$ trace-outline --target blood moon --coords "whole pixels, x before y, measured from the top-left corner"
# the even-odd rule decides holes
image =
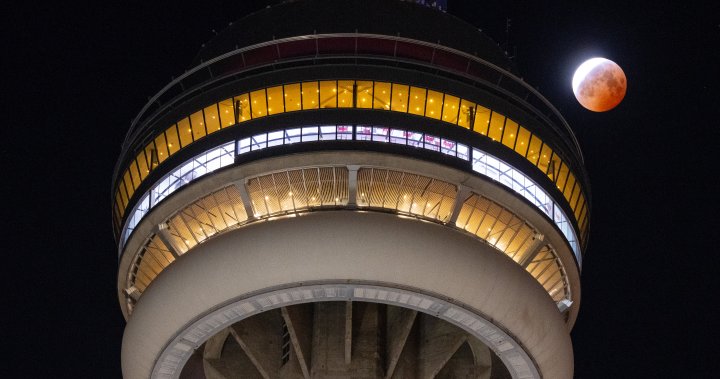
[[[622,69],[613,61],[603,58],[592,58],[581,64],[575,72],[572,81],[573,93],[580,104],[587,109],[596,112],[604,112],[612,109],[618,105],[623,99],[626,93],[627,85],[626,77]]]

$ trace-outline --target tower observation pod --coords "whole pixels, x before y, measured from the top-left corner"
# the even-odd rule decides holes
[[[203,47],[188,70],[159,91],[140,111],[127,134],[112,180],[112,212],[119,257],[117,296],[127,323],[122,344],[122,371],[126,379],[159,378],[535,378],[564,379],[573,377],[573,354],[569,333],[579,312],[581,259],[588,239],[590,191],[580,149],[566,121],[544,97],[521,79],[502,50],[473,26],[437,8],[408,1],[384,0],[300,0],[269,7],[235,22]]]

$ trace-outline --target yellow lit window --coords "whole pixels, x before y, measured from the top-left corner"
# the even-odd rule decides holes
[[[373,109],[379,109],[390,110],[390,102],[391,84],[384,82],[374,82],[374,102]]]
[[[338,80],[338,107],[343,108],[348,108],[353,107],[354,83],[354,81],[350,80]]]
[[[407,113],[408,102],[409,86],[405,85],[397,84],[393,84],[392,87],[391,110],[394,111]]]
[[[181,145],[183,148],[187,146],[193,142],[192,130],[190,126],[189,120],[188,118],[184,118],[177,123],[178,129]]]
[[[302,90],[301,92],[303,109],[307,110],[310,109],[315,109],[319,108],[319,93],[318,82],[314,81],[310,82],[302,82]]]
[[[445,95],[443,103],[443,110],[442,121],[448,122],[453,124],[457,124],[459,111],[459,98],[454,96],[449,95]]]
[[[497,112],[493,111],[491,115],[490,125],[489,126],[487,135],[494,141],[499,142],[501,141],[505,122],[505,116]]]
[[[212,104],[203,110],[206,127],[208,134],[213,133],[221,129],[220,119],[218,115],[218,111],[217,104]]]
[[[515,146],[515,142],[517,138],[518,124],[514,121],[509,118],[506,118],[502,141],[503,144],[513,150]]]
[[[487,136],[487,130],[489,125],[490,119],[490,110],[482,106],[478,105],[476,108],[474,124],[474,131]]]
[[[443,98],[443,94],[439,92],[428,90],[427,97],[426,107],[426,111],[425,116],[436,119],[440,119],[441,117]]]
[[[293,111],[297,111],[302,109],[301,102],[301,97],[300,93],[301,91],[299,82],[294,84],[284,85],[284,92],[285,110],[288,112]]]
[[[585,200],[584,196],[581,192],[579,196],[578,202],[574,209],[574,213],[576,220],[580,220],[581,212],[582,212],[585,205]]]
[[[569,171],[568,167],[562,160],[558,166],[557,173],[556,187],[562,192],[564,188],[565,184],[567,180],[567,176]]]
[[[337,108],[337,88],[336,81],[320,81],[320,108]]]
[[[239,123],[250,120],[252,117],[252,109],[250,103],[250,93],[246,93],[239,96],[234,97],[233,109],[230,111],[237,115],[236,116]]]
[[[131,198],[133,194],[136,187],[137,186],[134,186],[132,181],[130,171],[126,170],[123,176],[123,181],[126,188],[126,191],[128,195],[128,198]]]
[[[569,201],[571,197],[572,192],[575,185],[575,178],[571,171],[570,173],[569,171],[567,182],[564,188],[563,195],[565,199]]]
[[[169,155],[172,155],[180,149],[180,144],[177,130],[176,125],[171,125],[165,132],[166,139],[169,153]]]
[[[548,173],[550,160],[552,156],[552,149],[547,144],[543,144],[538,161],[537,165],[543,173]]]
[[[268,114],[272,115],[273,114],[284,113],[284,101],[283,90],[282,86],[274,86],[276,87],[267,88],[267,98]]]
[[[154,144],[155,143],[151,141],[145,148],[145,155],[149,169],[152,170],[159,164],[158,156],[156,148]]]
[[[549,164],[547,171],[547,174],[551,181],[555,182],[559,172],[562,162],[558,154],[557,153],[553,153],[552,157]]]
[[[357,81],[357,108],[372,108],[373,104],[373,81]]]
[[[526,157],[530,162],[536,165],[540,154],[540,149],[542,145],[542,142],[538,136],[532,135]]]
[[[116,202],[118,206],[119,209],[124,209],[127,205],[127,200],[122,198],[122,196],[120,192],[117,192],[116,195]]]
[[[122,206],[117,198],[117,194],[116,196],[115,209],[116,214],[115,215],[116,228],[120,228],[121,223],[123,214],[124,214],[125,209],[126,208]]]
[[[526,156],[529,144],[530,138],[530,132],[526,129],[520,125],[517,138],[515,146],[515,151],[522,156]]]
[[[576,184],[569,201],[570,205],[573,210],[576,208],[576,203],[578,199],[581,192],[579,183],[576,183]]]
[[[229,98],[221,101],[218,103],[220,123],[223,128],[229,127],[235,125],[235,111],[233,105],[233,98]]]
[[[139,172],[141,180],[144,180],[149,172],[149,167],[145,157],[145,151],[142,151],[137,154],[136,161],[138,162]]]
[[[417,115],[424,116],[426,99],[426,88],[412,87],[410,89],[409,109],[409,113]]]
[[[267,109],[266,94],[264,89],[250,92],[250,106],[252,117],[253,119],[266,116],[267,114]]]
[[[158,164],[163,162],[168,156],[167,146],[164,133],[160,133],[155,139],[155,145],[157,149],[156,158]]]
[[[194,113],[190,116],[190,120],[192,127],[193,131],[193,135],[194,141],[196,141],[202,138],[206,135],[205,125],[202,110]]]
[[[580,226],[581,233],[584,237],[586,225],[587,223],[587,213],[588,207],[586,203],[580,214],[580,218],[578,222],[579,228]]]
[[[138,188],[141,182],[141,180],[136,161],[132,161],[131,160],[129,169],[130,169],[132,179],[136,189]]]
[[[458,121],[458,125],[464,128],[469,129],[473,124],[474,118],[475,104],[463,99],[460,104],[460,111]]]
[[[119,188],[118,195],[119,193],[121,201],[122,208],[124,208],[126,207],[128,202],[128,198],[126,193],[124,189],[125,188],[124,183],[121,182],[118,188]]]

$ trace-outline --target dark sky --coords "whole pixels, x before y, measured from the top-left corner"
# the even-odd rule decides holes
[[[537,2],[449,0],[449,11],[476,25],[497,41],[505,43],[505,17],[511,18],[510,44],[517,47],[516,62],[525,80],[543,93],[562,113],[577,133],[590,175],[593,201],[590,244],[582,273],[582,305],[573,336],[577,378],[717,377],[718,352],[717,272],[720,262],[718,207],[720,86],[720,8],[716,5],[696,5],[664,0],[640,2],[610,1]],[[135,2],[90,2],[83,4],[28,2],[2,11],[3,65],[3,112],[7,121],[1,129],[0,156],[3,163],[2,206],[3,308],[3,377],[120,378],[119,350],[124,323],[115,293],[117,269],[116,247],[111,231],[110,186],[113,167],[130,121],[152,95],[187,68],[201,44],[234,20],[265,5],[263,1],[204,1],[201,6],[169,1]],[[573,98],[570,82],[575,66],[595,55],[615,60],[624,70],[630,83],[625,101],[613,111],[600,114],[583,110]]]

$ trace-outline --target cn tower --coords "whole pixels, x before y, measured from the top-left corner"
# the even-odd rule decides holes
[[[117,296],[127,322],[122,345],[122,375],[128,379],[155,378],[529,378],[568,379],[573,377],[573,352],[569,334],[580,306],[580,272],[589,229],[590,190],[581,152],[571,128],[554,106],[520,76],[513,63],[496,43],[459,18],[445,12],[443,2],[380,0],[297,0],[272,6],[238,20],[203,46],[187,70],[152,97],[131,123],[113,174],[112,212],[119,257]]]

